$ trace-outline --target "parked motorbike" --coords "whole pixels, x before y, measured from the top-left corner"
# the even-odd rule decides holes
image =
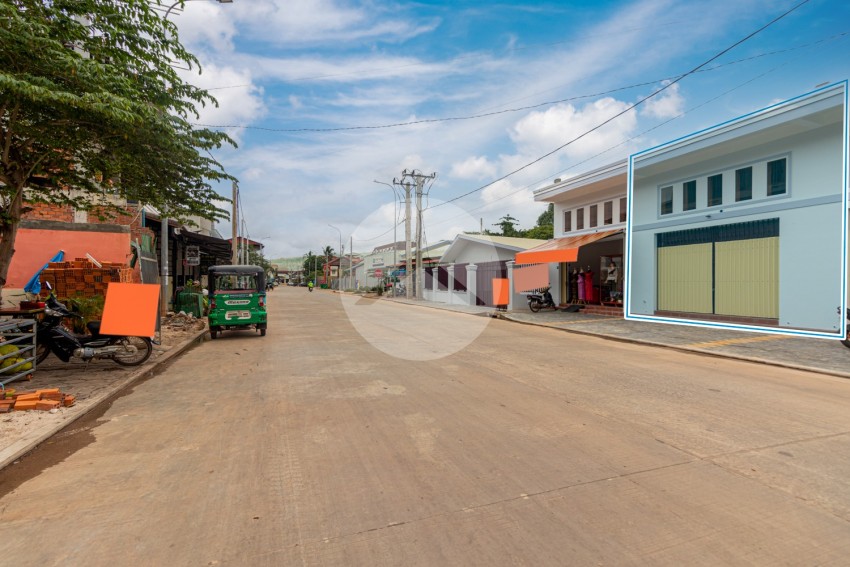
[[[532,312],[538,312],[542,309],[549,308],[556,310],[558,309],[554,302],[551,294],[549,288],[545,288],[542,294],[528,294],[527,298],[529,307]]]
[[[850,307],[846,311],[846,318],[848,322],[846,326],[847,332],[847,338],[840,341],[846,347],[850,348]]]
[[[45,310],[36,332],[36,365],[41,364],[51,352],[64,362],[69,362],[72,357],[88,362],[93,359],[110,359],[121,366],[136,366],[145,362],[152,354],[152,342],[150,338],[144,337],[109,335],[100,335],[100,321],[88,321],[86,327],[90,334],[82,335],[74,333],[63,326],[62,321],[66,318],[76,318],[83,319],[81,315],[72,312],[62,303],[57,300],[49,283],[46,283],[50,292],[45,304]]]

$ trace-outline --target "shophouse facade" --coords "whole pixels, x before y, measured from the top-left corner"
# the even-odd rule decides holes
[[[846,289],[847,84],[841,82],[632,156],[629,165],[631,215],[628,234],[626,312],[628,318],[690,323],[835,338],[843,332]]]
[[[554,238],[542,245],[516,255],[514,269],[519,271],[530,265],[548,264],[548,281],[554,301],[563,304],[606,305],[616,311],[622,308],[624,273],[624,235],[627,217],[627,161],[623,160],[568,179],[558,179],[534,192],[535,200],[554,204]],[[541,287],[546,283],[538,278],[530,286]],[[514,292],[527,291],[517,287],[515,282],[512,286]]]

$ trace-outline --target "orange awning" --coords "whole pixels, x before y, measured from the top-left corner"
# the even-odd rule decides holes
[[[515,258],[516,263],[520,264],[576,262],[579,249],[583,246],[615,234],[621,233],[623,229],[617,229],[551,240],[537,247],[518,253]]]

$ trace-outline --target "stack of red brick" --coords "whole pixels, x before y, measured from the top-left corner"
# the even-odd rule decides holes
[[[75,403],[75,396],[63,393],[57,388],[52,388],[26,392],[17,393],[13,391],[6,391],[4,397],[0,398],[0,413],[7,413],[14,410],[17,411],[36,410],[47,411],[61,407],[69,407]]]
[[[93,297],[106,294],[107,287],[110,282],[119,282],[124,283],[132,281],[133,270],[124,264],[103,262],[99,268],[87,258],[78,258],[73,261],[49,263],[48,268],[42,271],[40,278],[42,286],[42,295],[46,296],[48,292],[44,283],[49,282],[53,288],[55,295],[65,298],[78,296],[85,297]]]

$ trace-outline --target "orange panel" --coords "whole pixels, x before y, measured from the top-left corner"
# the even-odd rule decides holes
[[[525,292],[549,286],[549,268],[547,264],[537,264],[532,266],[515,267],[513,271],[514,289],[517,293]]]
[[[85,257],[87,252],[99,261],[126,263],[130,254],[130,232],[95,232],[60,230],[49,230],[20,228],[15,243],[15,253],[10,264],[6,288],[22,288],[33,275],[61,249],[65,251],[65,260]]]
[[[494,305],[509,305],[509,298],[510,288],[508,279],[500,278],[493,278],[492,282],[493,286],[493,301]]]
[[[102,334],[148,337],[153,337],[156,331],[156,323],[159,311],[160,286],[155,284],[109,283],[107,291],[103,315],[100,329]]]

